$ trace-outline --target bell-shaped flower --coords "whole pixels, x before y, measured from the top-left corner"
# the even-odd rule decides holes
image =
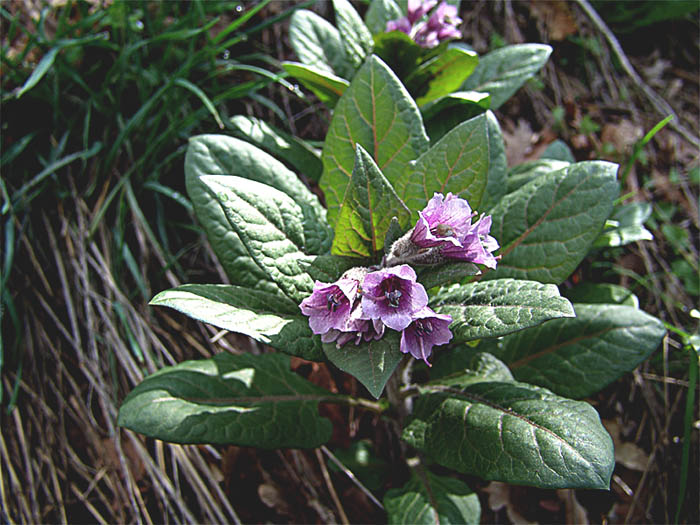
[[[422,359],[428,366],[432,366],[428,361],[428,357],[431,355],[433,346],[443,345],[451,340],[452,334],[448,327],[453,319],[448,315],[435,313],[430,308],[426,307],[413,315],[413,320],[403,331],[401,336],[400,347],[401,352],[410,354],[417,359]]]
[[[422,18],[436,6],[438,0],[407,0],[407,16],[387,22],[386,31],[393,31],[397,30],[405,33],[421,46],[427,48],[436,47],[441,41],[452,38],[461,38],[461,32],[456,28],[462,21],[457,15],[457,8],[443,1],[426,21]]]
[[[312,294],[301,302],[300,307],[303,314],[309,316],[309,324],[314,334],[324,334],[333,329],[347,332],[347,327],[350,320],[350,314],[358,294],[359,282],[354,279],[341,279],[333,283],[315,282]]]
[[[449,193],[445,196],[436,192],[423,210],[419,212],[419,218],[411,234],[411,241],[416,245],[422,248],[426,248],[438,246],[451,246],[460,247],[462,238],[468,234],[472,227],[471,223],[472,211],[467,201]]]
[[[497,261],[495,256],[491,253],[500,247],[496,239],[489,235],[492,222],[491,216],[482,216],[477,222],[472,225],[468,234],[461,239],[461,247],[453,246],[445,246],[441,248],[441,253],[444,257],[466,261],[484,265],[492,269],[496,269]]]
[[[427,305],[428,297],[424,287],[416,281],[416,272],[409,266],[405,264],[368,273],[363,281],[361,306],[363,319],[378,319],[390,329],[401,331],[411,323],[414,313],[422,309]]]

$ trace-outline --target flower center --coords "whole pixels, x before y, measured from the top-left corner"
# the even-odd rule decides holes
[[[452,227],[446,224],[439,223],[430,229],[430,231],[432,234],[438,237],[443,237],[454,236],[455,233]]]
[[[338,296],[335,294],[331,293],[327,295],[327,309],[332,312],[335,312],[338,307],[341,304],[338,300]]]
[[[399,289],[400,285],[399,279],[392,277],[387,279],[382,282],[382,288],[385,297],[390,306],[394,308],[398,308],[400,306],[399,301],[402,296],[401,290]]]
[[[417,320],[415,326],[415,330],[417,334],[421,337],[432,334],[433,330],[432,325],[429,320]]]

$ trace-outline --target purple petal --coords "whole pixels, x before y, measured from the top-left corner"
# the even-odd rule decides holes
[[[416,358],[421,359],[429,366],[431,366],[427,359],[431,355],[433,346],[445,344],[451,340],[452,334],[448,327],[452,320],[450,315],[438,314],[427,307],[414,315],[414,320],[402,333],[400,344],[400,350],[404,353],[409,353]]]

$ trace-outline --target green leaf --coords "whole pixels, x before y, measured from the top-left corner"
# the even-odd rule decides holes
[[[302,9],[295,12],[291,17],[289,31],[289,37],[292,47],[302,63],[321,72],[350,77],[352,70],[348,63],[344,47],[341,40],[339,31],[330,23],[311,11]]]
[[[259,119],[242,115],[238,115],[231,118],[229,122],[235,134],[242,139],[252,143],[265,150],[277,158],[285,161],[293,167],[301,174],[309,180],[317,182],[321,175],[323,168],[320,158],[320,152],[316,151],[304,141]]]
[[[333,232],[327,224],[326,212],[315,195],[302,183],[296,175],[276,159],[255,146],[238,139],[222,135],[200,135],[190,139],[185,162],[185,169],[188,191],[195,204],[195,209],[219,260],[232,258],[228,245],[220,246],[214,242],[222,236],[227,236],[230,228],[222,214],[213,211],[217,206],[211,204],[211,198],[199,179],[201,175],[234,175],[266,184],[290,196],[302,210],[305,244],[304,253],[315,254],[327,253],[330,248]],[[211,225],[204,221],[200,215],[212,216]],[[191,195],[191,189],[197,193],[197,200]],[[207,197],[202,197],[202,192],[207,193]],[[238,284],[229,274],[234,284]],[[236,253],[234,258],[242,254]]]
[[[536,280],[541,282],[560,284],[572,273],[589,250],[609,215],[618,192],[616,177],[617,165],[600,161],[575,163],[562,170],[540,176],[504,197],[491,211],[493,222],[490,234],[500,242],[502,259],[496,270],[487,274],[485,279],[507,277]]]
[[[356,153],[355,164],[350,182],[347,188],[335,229],[335,236],[331,250],[334,255],[362,257],[373,257],[383,249],[385,237],[393,217],[397,218],[399,225],[403,228],[407,227],[410,217],[410,211],[396,193],[377,166],[371,156],[358,143]]]
[[[416,267],[417,276],[417,280],[427,289],[451,283],[458,282],[467,277],[477,275],[481,273],[479,268],[475,265],[471,263],[460,261],[439,264],[421,267]]]
[[[520,44],[506,46],[491,52],[482,57],[478,65],[472,74],[463,85],[461,89],[488,92],[491,96],[491,109],[496,110],[517,91],[527,80],[533,76],[543,67],[552,51],[550,46],[542,44]]]
[[[458,479],[436,475],[428,471],[419,474],[413,472],[410,480],[401,488],[388,490],[384,498],[384,505],[388,515],[388,523],[393,524],[474,524],[480,524],[481,509],[478,496],[468,486]]]
[[[421,108],[427,131],[432,142],[436,142],[461,123],[484,113],[490,107],[490,95],[477,92],[457,92],[425,105]]]
[[[297,79],[306,87],[316,95],[321,102],[330,108],[334,108],[340,98],[350,84],[348,81],[329,72],[323,71],[314,67],[295,62],[283,62],[282,66],[289,74]]]
[[[587,403],[559,397],[544,389],[523,383],[490,381],[469,384],[464,386],[432,386],[423,388],[424,394],[417,399],[414,405],[414,418],[404,431],[402,438],[441,465],[465,473],[479,476],[485,479],[546,488],[587,488],[608,489],[615,462],[612,441],[602,425],[596,411]]]
[[[633,202],[628,204],[620,206],[615,210],[610,219],[616,223],[616,226],[605,230],[594,242],[594,247],[616,247],[625,245],[633,242],[645,240],[653,240],[653,234],[645,228],[644,224],[651,214],[652,210],[651,204],[644,202]]]
[[[365,23],[373,35],[386,31],[387,22],[398,19],[405,15],[399,4],[396,0],[373,0],[370,4],[365,17]]]
[[[333,395],[289,371],[290,357],[279,354],[249,355],[236,355],[221,353],[208,360],[190,361],[162,369],[149,376],[126,397],[119,411],[118,424],[147,436],[171,442],[187,444],[231,444],[264,448],[311,448],[319,446],[330,439],[332,430],[331,421],[318,415],[318,402],[330,399]]]
[[[412,40],[410,36],[400,31],[396,31],[385,32],[374,35],[374,54],[390,66],[393,72],[400,78],[404,78],[412,73],[429,54],[431,56],[435,54],[435,49],[425,49]]]
[[[313,288],[313,281],[303,268],[303,261],[312,261],[312,257],[304,254],[305,241],[304,220],[302,208],[287,195],[267,185],[238,177],[228,176],[202,176],[200,179],[223,209],[231,229],[237,233],[251,258],[279,287],[282,292],[296,304],[310,294]]]
[[[433,58],[422,63],[405,81],[406,85],[412,93],[419,95],[415,102],[420,106],[457,91],[478,64],[478,57],[476,53],[463,47],[459,44],[451,44],[446,51]]]
[[[320,338],[313,335],[308,325],[308,319],[301,314],[298,305],[285,298],[259,290],[228,285],[198,284],[188,284],[159,293],[151,300],[150,305],[170,307],[192,318],[226,330],[241,333],[286,353],[307,359],[318,361],[323,360]]]
[[[21,88],[17,93],[16,98],[20,98],[25,93],[35,86],[51,68],[59,51],[64,47],[62,46],[57,46],[50,49],[41,59]]]
[[[599,304],[617,304],[639,308],[639,301],[636,295],[625,287],[608,283],[594,283],[586,282],[571,288],[565,288],[561,290],[562,295],[574,303]]]
[[[515,166],[508,171],[507,188],[507,193],[511,193],[539,176],[564,169],[572,163],[564,161],[549,159],[541,159],[534,161],[528,162]]]
[[[506,382],[515,381],[507,365],[490,353],[477,351],[473,348],[465,344],[438,354],[430,371],[431,383],[441,384],[450,386],[459,384],[464,385],[487,381]]]
[[[454,336],[454,342],[466,341],[500,336],[528,328],[558,317],[574,317],[574,312],[569,301],[560,296],[557,286],[542,284],[538,282],[509,279],[476,282],[464,285],[454,285],[438,292],[431,300],[431,307],[438,313],[451,315],[453,320],[450,326]]]
[[[658,348],[666,332],[661,321],[634,307],[615,305],[589,304],[575,304],[576,318],[555,320],[538,327],[506,337],[496,344],[490,344],[482,348],[497,356],[509,365],[516,379],[541,385],[567,397],[582,398],[591,395],[633,369]]]
[[[372,51],[373,39],[369,30],[353,6],[348,0],[333,0],[333,4],[340,38],[345,50],[345,55],[354,69],[358,68]]]
[[[492,111],[486,111],[489,151],[489,168],[487,185],[485,193],[482,199],[482,210],[487,211],[497,204],[506,193],[507,187],[507,160],[502,132],[496,117]]]
[[[414,218],[417,219],[418,210],[423,209],[435,192],[445,194],[449,192],[468,201],[473,210],[478,208],[487,183],[489,155],[486,118],[482,115],[462,123],[451,131],[425,153],[418,158],[413,169],[408,176],[404,177],[395,184],[397,191],[403,198],[409,208],[414,211]]]
[[[401,227],[397,218],[396,217],[392,217],[385,237],[384,246],[385,255],[389,255],[392,246],[398,239],[404,235],[404,228]]]
[[[323,343],[323,349],[329,361],[342,370],[352,375],[361,382],[374,397],[378,399],[381,395],[386,383],[403,356],[399,349],[399,333],[388,329],[380,341],[374,340],[367,342],[362,342],[358,345],[348,342],[340,348],[336,347],[335,343]]]
[[[540,159],[546,159],[566,161],[573,164],[576,160],[572,152],[566,143],[559,139],[557,139],[550,143],[540,157]]]
[[[354,77],[352,82],[336,106],[325,142],[322,156],[324,172],[319,183],[325,194],[329,221],[333,226],[337,220],[346,188],[350,181],[354,164],[356,144],[360,145],[369,152],[388,181],[394,185],[408,171],[409,163],[428,149],[428,142],[417,106],[393,72],[378,58],[372,54]]]

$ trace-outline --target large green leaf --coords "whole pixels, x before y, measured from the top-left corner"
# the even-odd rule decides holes
[[[408,176],[401,179],[395,184],[397,191],[409,208],[414,211],[414,218],[417,218],[417,211],[423,209],[435,192],[445,194],[449,192],[468,201],[471,207],[476,210],[479,206],[486,186],[489,166],[489,153],[486,116],[482,115],[465,122],[456,127],[416,160],[415,167]]]
[[[589,304],[575,304],[576,318],[555,320],[525,331],[505,337],[500,341],[480,347],[505,361],[510,367],[516,379],[540,385],[567,397],[582,398],[594,393],[636,367],[658,348],[666,332],[661,321],[634,307],[617,305]]]
[[[309,327],[307,318],[302,315],[297,304],[285,298],[259,290],[228,285],[198,284],[189,284],[158,293],[149,304],[170,307],[194,319],[211,324],[223,329],[244,334],[286,353],[310,360],[324,360],[319,336],[314,336]]]
[[[355,162],[350,182],[347,188],[335,229],[335,236],[332,247],[332,254],[359,257],[373,257],[383,249],[386,234],[393,217],[397,218],[400,228],[406,228],[410,218],[410,211],[396,193],[377,166],[371,156],[358,143]]]
[[[552,159],[541,159],[529,162],[515,166],[508,171],[507,192],[510,193],[516,190],[525,184],[538,177],[552,172],[564,169],[570,165],[571,162]]]
[[[506,46],[491,52],[480,58],[480,62],[472,74],[463,84],[462,89],[486,92],[491,95],[491,109],[497,109],[517,91],[527,80],[533,76],[543,67],[552,51],[550,46],[542,44],[520,44]]]
[[[372,55],[365,62],[336,106],[325,142],[322,156],[324,171],[320,184],[325,194],[329,221],[333,226],[337,220],[346,188],[351,178],[357,143],[369,152],[388,181],[394,185],[407,171],[410,162],[420,156],[428,147],[428,141],[417,106],[406,90],[390,69],[376,56]]]
[[[465,341],[501,336],[533,326],[554,318],[574,316],[574,311],[569,301],[560,296],[557,286],[543,284],[539,282],[509,279],[476,282],[464,285],[454,285],[438,292],[431,300],[431,307],[438,313],[451,315],[453,320],[450,327],[454,335],[454,342]]]
[[[456,261],[452,262],[448,262],[435,265],[428,265],[420,267],[416,267],[417,276],[417,280],[427,289],[460,281],[465,278],[471,276],[481,273],[479,268],[472,263],[461,261]]]
[[[476,53],[463,47],[459,44],[451,44],[446,51],[422,63],[405,81],[412,93],[418,94],[417,103],[420,106],[458,90],[467,77],[471,74],[478,63],[478,57]]]
[[[313,12],[303,9],[295,12],[291,17],[289,31],[289,37],[292,47],[302,63],[323,72],[334,74],[343,77],[350,77],[353,69],[349,66],[339,32],[332,24]]]
[[[424,393],[414,403],[414,418],[404,431],[402,438],[443,466],[487,479],[546,488],[589,488],[608,489],[615,462],[612,441],[602,425],[596,411],[587,403],[559,397],[545,389],[523,383],[489,381],[457,386],[432,385],[423,388]]]
[[[387,329],[385,335],[379,340],[374,340],[356,345],[352,342],[347,343],[338,349],[335,343],[328,343],[323,345],[323,349],[329,361],[342,370],[352,375],[361,382],[374,397],[378,399],[381,395],[386,383],[403,356],[399,349],[399,333]]]
[[[323,167],[320,158],[320,153],[316,151],[304,141],[259,119],[242,115],[233,116],[229,121],[235,134],[240,138],[260,147],[277,158],[285,161],[309,180],[317,182],[320,177]]]
[[[344,272],[354,267],[369,265],[368,260],[356,258],[331,255],[322,255],[316,257],[310,262],[304,262],[303,266],[305,270],[313,279],[328,283],[334,282],[340,278]]]
[[[334,107],[349,85],[348,81],[331,73],[303,64],[295,62],[283,62],[282,67],[291,75],[297,79],[317,96],[319,100],[330,108]]]
[[[482,211],[487,211],[497,204],[506,193],[507,179],[507,159],[505,151],[505,144],[500,126],[493,112],[486,111],[489,151],[489,170],[486,190],[482,200]]]
[[[334,396],[290,371],[290,357],[279,354],[251,355],[247,354],[237,355],[221,353],[208,360],[190,361],[162,369],[148,377],[127,396],[119,411],[118,424],[147,436],[171,442],[191,444],[230,444],[268,448],[310,448],[319,446],[330,439],[332,428],[330,421],[318,415],[318,403]]]
[[[639,299],[632,291],[622,286],[609,283],[584,282],[571,288],[562,288],[561,293],[573,303],[598,304],[616,304],[630,306],[635,308],[639,308]]]
[[[384,498],[384,505],[388,515],[388,524],[420,524],[433,525],[437,523],[442,525],[451,524],[479,524],[481,512],[479,498],[468,486],[458,479],[436,475],[426,470],[420,474],[412,473],[411,479],[401,488],[388,490]]]
[[[235,268],[236,258],[245,254],[237,253],[233,257],[229,252],[229,244],[219,242],[220,237],[228,238],[231,230],[222,214],[211,201],[212,197],[198,178],[204,175],[234,175],[266,184],[290,196],[299,206],[302,211],[305,242],[304,253],[315,254],[328,253],[332,240],[332,233],[325,218],[326,214],[317,197],[301,182],[297,176],[279,161],[259,148],[242,140],[222,135],[199,135],[190,139],[185,162],[185,169],[188,192],[194,203],[197,214],[217,255],[222,261],[231,259]],[[237,282],[229,275],[234,284],[249,284]]]
[[[372,46],[373,42],[371,33],[353,6],[348,0],[333,0],[336,22],[342,43],[344,47],[346,56],[353,68],[358,68],[372,50]]]
[[[288,298],[296,304],[310,294],[313,288],[313,279],[304,271],[303,264],[314,259],[304,253],[305,243],[304,216],[301,207],[289,196],[267,185],[239,177],[227,176],[203,176],[199,179],[206,185],[212,196],[216,199],[223,210],[231,228],[237,233],[251,257]]]
[[[382,33],[386,31],[387,22],[400,18],[406,14],[401,8],[399,3],[395,0],[373,0],[370,5],[366,13],[365,20],[367,26],[372,34]]]
[[[512,277],[558,284],[564,281],[574,270],[589,250],[609,215],[618,192],[616,177],[617,165],[600,161],[575,163],[562,170],[540,176],[504,197],[490,212],[493,218],[491,233],[500,243],[502,259],[499,263],[497,270],[486,274],[486,278]]]
[[[454,92],[421,106],[421,111],[428,134],[432,142],[436,142],[452,129],[461,123],[482,113],[490,108],[490,97],[487,93],[458,91]]]

